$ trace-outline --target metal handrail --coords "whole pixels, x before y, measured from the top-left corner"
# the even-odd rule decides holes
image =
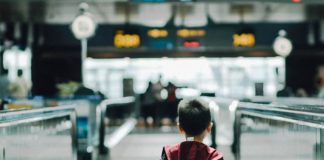
[[[283,106],[265,105],[249,103],[240,102],[238,107],[237,110],[240,114],[249,115],[256,117],[264,118],[268,119],[284,121],[308,126],[313,127],[324,129],[324,124],[321,123],[324,122],[324,109],[320,109],[315,111],[314,112],[305,108],[291,108]]]
[[[134,97],[122,97],[124,98],[109,99],[103,100],[99,105],[99,107],[97,107],[97,115],[100,115],[99,119],[97,120],[98,124],[99,136],[98,142],[99,140],[98,148],[99,154],[105,154],[109,153],[109,149],[105,144],[105,138],[106,140],[105,131],[105,125],[104,121],[106,114],[106,110],[114,107],[123,106],[130,104],[132,104],[136,105],[136,98]]]
[[[54,114],[54,118],[55,117],[60,113],[61,114],[65,114],[75,110],[74,109],[72,106],[61,106],[63,107],[58,107],[42,108],[34,109],[28,110],[30,109],[13,110],[9,110],[1,111],[0,114],[0,123],[5,122],[19,121],[22,120],[22,122],[26,122],[23,120],[35,117],[49,118],[48,117],[52,118]]]
[[[324,129],[324,108],[320,107],[311,108],[305,107],[292,107],[295,105],[286,105],[274,104],[268,105],[242,102],[238,102],[236,107],[234,127],[234,136],[233,149],[235,153],[236,160],[240,160],[240,143],[241,127],[240,129],[241,123],[241,119],[243,115],[251,116],[260,118],[285,122],[316,128],[320,129]]]
[[[278,104],[292,106],[300,105],[313,106],[323,106],[324,108],[324,99],[315,98],[311,97],[284,97],[286,98],[280,97],[273,97],[275,98],[267,97],[253,97],[255,98],[247,99],[251,102],[256,103],[261,102],[265,102],[273,104]]]
[[[71,105],[69,106],[63,106],[47,108],[43,108],[27,110],[12,110],[4,111],[0,112],[0,127],[6,127],[25,123],[29,123],[46,120],[62,117],[69,116],[70,120],[72,124],[71,128],[72,150],[73,160],[77,160],[77,134],[76,117],[76,113],[74,108],[75,107]]]

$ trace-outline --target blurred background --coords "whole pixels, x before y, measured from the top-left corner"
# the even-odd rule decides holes
[[[14,159],[6,148],[21,151],[20,158],[29,153],[39,153],[42,147],[26,150],[33,139],[40,139],[40,146],[51,144],[61,137],[62,143],[55,146],[65,145],[68,155],[62,155],[63,159],[158,159],[163,146],[180,142],[184,139],[178,133],[176,125],[177,119],[177,104],[182,99],[202,96],[215,109],[213,113],[215,129],[205,143],[217,148],[224,153],[226,159],[324,159],[323,129],[324,67],[324,0],[63,0],[0,0],[0,111],[0,135],[5,136],[7,140],[0,141],[0,150],[4,151],[0,159]],[[52,112],[59,115],[63,112],[70,116],[59,119],[38,121],[31,124],[27,123],[31,117],[53,117]],[[20,137],[33,135],[33,132],[47,137],[33,137],[21,143],[16,142],[9,135]],[[30,159],[59,159],[51,151],[48,156],[30,157]],[[72,110],[61,109],[67,105],[75,109],[76,116]],[[7,124],[9,119],[20,122]],[[48,107],[55,107],[54,110],[48,111]],[[22,118],[26,123],[21,124]]]

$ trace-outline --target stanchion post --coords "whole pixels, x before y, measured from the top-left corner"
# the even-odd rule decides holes
[[[216,130],[217,132],[216,128],[217,130],[216,126],[217,127],[216,125],[216,121],[214,120],[212,120],[213,125],[211,131],[211,147],[216,148],[217,148],[216,137],[216,132],[217,134]]]
[[[324,130],[319,128],[318,130],[317,128],[317,142],[315,148],[315,152],[316,160],[323,160],[324,158]]]
[[[109,148],[106,147],[104,143],[105,143],[105,120],[106,108],[107,106],[103,104],[99,106],[101,110],[100,116],[99,127],[99,147],[98,145],[99,150],[99,154],[103,155],[104,154],[109,154]]]
[[[233,138],[232,151],[235,156],[235,160],[240,160],[241,155],[240,150],[240,145],[241,129],[241,116],[242,116],[239,110],[236,110],[235,114],[234,127],[234,131],[233,135],[234,134]]]

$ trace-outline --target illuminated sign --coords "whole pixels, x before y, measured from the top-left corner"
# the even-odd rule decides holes
[[[233,37],[233,45],[236,47],[240,47],[238,46],[245,47],[253,47],[255,44],[255,35],[251,33],[244,33],[240,34],[234,34]]]
[[[185,41],[183,44],[184,47],[191,48],[197,48],[201,46],[200,42],[196,41]]]
[[[303,1],[301,0],[292,0],[293,3],[301,3]]]
[[[148,33],[149,37],[156,38],[164,38],[168,36],[168,31],[163,29],[154,29],[150,30],[146,33]]]
[[[117,31],[116,35],[114,37],[114,43],[115,47],[120,48],[135,48],[139,47],[141,42],[140,37],[138,34],[124,34],[124,32],[122,31]]]
[[[193,37],[200,37],[205,36],[206,32],[205,30],[199,29],[181,29],[177,31],[177,36],[182,38]]]

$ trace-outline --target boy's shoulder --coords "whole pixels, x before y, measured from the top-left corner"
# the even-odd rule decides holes
[[[171,160],[175,159],[176,160],[178,159],[178,155],[180,147],[180,142],[179,144],[171,145],[164,146],[163,149],[161,157],[161,160]]]
[[[210,158],[208,159],[215,160],[223,160],[223,154],[214,148],[208,146],[208,150],[207,148],[208,152],[209,156],[210,154]]]
[[[218,151],[217,150],[202,143],[193,141],[186,141],[181,143],[169,146],[165,146],[164,149],[165,156],[168,157],[168,160],[176,160],[180,158],[178,157],[183,157],[183,156],[187,157],[184,159],[192,159],[192,158],[196,159],[217,160],[223,160],[223,154]]]

